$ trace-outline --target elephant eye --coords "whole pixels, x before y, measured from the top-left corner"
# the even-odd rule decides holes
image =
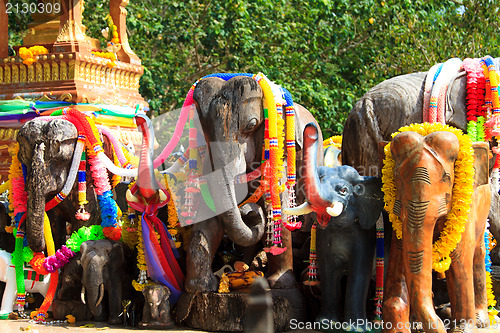
[[[448,172],[444,172],[442,179],[443,182],[449,182],[451,181],[451,177],[449,173]]]
[[[256,118],[252,118],[247,124],[243,130],[244,133],[246,133],[250,132],[254,130],[258,123],[257,119]]]
[[[342,195],[346,195],[348,191],[347,188],[348,187],[342,187],[339,189],[339,193]]]

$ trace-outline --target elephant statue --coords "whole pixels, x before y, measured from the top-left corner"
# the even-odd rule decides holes
[[[452,208],[454,195],[458,195],[456,183],[462,181],[455,172],[455,163],[459,154],[460,142],[454,133],[439,131],[423,136],[413,131],[406,131],[395,136],[390,145],[390,151],[394,160],[393,175],[396,192],[393,213],[400,218],[402,226],[402,239],[397,239],[394,232],[392,239],[384,293],[383,316],[386,332],[410,332],[411,325],[401,325],[401,323],[420,322],[424,331],[444,333],[447,329],[472,332],[476,326],[488,325],[487,300],[485,274],[485,256],[484,237],[485,225],[490,206],[490,193],[488,159],[489,143],[481,142],[473,143],[474,155],[474,189],[470,211],[459,243],[450,255],[451,263],[446,273],[446,282],[451,305],[452,316],[451,325],[445,325],[434,311],[432,289],[433,244],[445,229],[449,213]]]
[[[351,110],[344,125],[342,140],[341,160],[343,165],[353,166],[362,176],[370,176],[381,177],[379,153],[379,143],[392,141],[391,134],[397,132],[399,128],[415,123],[422,123],[425,86],[427,72],[417,72],[398,76],[382,82],[372,88],[361,97]],[[445,123],[461,130],[467,132],[466,75],[462,70],[458,75],[453,78],[448,87],[445,108]],[[495,230],[500,230],[500,211],[492,207],[492,213],[498,216],[490,216],[490,221],[495,224]],[[498,193],[493,191],[491,195],[497,197],[491,202],[499,202]],[[500,58],[494,58],[496,68],[500,67]]]
[[[128,248],[124,243],[103,239],[102,240],[88,241],[82,243],[81,248],[81,258],[76,262],[81,265],[82,270],[81,283],[82,281],[81,297],[81,301],[88,306],[89,311],[93,316],[95,320],[106,320],[106,312],[102,308],[107,304],[108,310],[108,324],[120,324],[122,321],[120,317],[122,310],[122,299],[130,299],[132,275],[129,262],[131,257],[128,253]],[[105,298],[107,292],[107,302]]]
[[[260,167],[263,156],[264,129],[263,90],[254,78],[246,76],[236,76],[226,81],[217,77],[203,78],[195,87],[193,95],[197,113],[208,149],[206,153],[203,168],[204,175],[217,173],[222,175],[217,182],[209,182],[210,193],[217,195],[215,204],[219,207],[224,205],[227,209],[219,210],[216,216],[208,217],[202,222],[193,224],[187,254],[187,273],[185,287],[187,292],[192,293],[203,291],[218,291],[218,281],[212,270],[212,260],[225,233],[235,244],[247,247],[255,245],[263,238],[266,210],[263,197],[255,203],[247,203],[240,207],[237,205],[248,198],[260,184],[259,178],[244,184],[234,182],[236,176],[254,171]],[[268,271],[266,276],[271,287],[277,289],[296,289],[296,283],[293,271],[291,232],[282,227],[282,241],[287,250],[280,255],[268,255]],[[295,104],[295,117],[296,149],[300,150],[302,146],[302,132],[305,125],[310,122],[316,122],[312,115],[302,106]],[[319,146],[318,160],[322,161],[322,146]],[[297,170],[301,170],[301,161],[297,160]],[[299,201],[302,194],[298,191]],[[320,141],[323,138],[319,132]]]
[[[25,188],[28,197],[27,202],[26,221],[25,225],[28,244],[34,252],[42,252],[45,248],[43,227],[45,204],[62,190],[67,180],[78,137],[78,132],[75,126],[69,121],[61,118],[47,119],[36,118],[24,124],[19,131],[17,138],[19,145],[18,159],[26,166],[26,175]],[[89,175],[86,185],[86,196],[88,203],[85,207],[87,211],[91,213],[87,221],[76,219],[75,214],[79,208],[78,199],[78,182],[75,182],[74,187],[63,201],[46,213],[51,221],[52,232],[56,249],[60,248],[66,242],[66,222],[70,222],[73,230],[77,230],[82,226],[100,224],[100,216],[93,182]],[[104,149],[107,155],[111,156],[109,145],[105,145]],[[87,175],[91,174],[87,162]]]
[[[307,202],[297,207],[284,210],[288,214],[302,214],[317,211],[318,223],[316,243],[321,289],[321,311],[316,321],[320,322],[327,321],[342,322],[341,313],[344,313],[343,322],[358,323],[367,323],[366,304],[368,289],[373,270],[375,249],[376,231],[375,224],[383,208],[383,195],[381,191],[381,182],[380,178],[360,176],[356,170],[349,166],[338,166],[333,168],[316,165],[318,130],[314,124],[308,124],[304,130],[304,177]],[[342,290],[341,278],[347,274],[347,290]],[[364,326],[357,327],[357,331],[368,329]],[[345,295],[344,309],[341,305]]]
[[[17,296],[16,275],[15,268],[12,262],[12,254],[0,249],[0,281],[5,282],[6,283],[1,304],[0,315],[1,316],[7,315],[13,311],[13,306]],[[25,268],[25,284],[26,292],[39,293],[45,297],[49,288],[50,278],[50,274],[45,275],[41,275],[35,272],[34,270]]]
[[[173,327],[173,322],[170,316],[170,303],[169,301],[170,291],[167,286],[159,285],[148,285],[143,289],[143,293],[145,300],[142,321],[138,323],[139,328],[150,329],[168,329]]]

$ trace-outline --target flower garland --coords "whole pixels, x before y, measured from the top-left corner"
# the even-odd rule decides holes
[[[452,192],[452,203],[450,212],[448,214],[444,229],[439,238],[433,245],[433,269],[438,272],[444,272],[448,269],[451,262],[450,255],[460,241],[469,215],[473,189],[473,174],[474,176],[473,163],[474,157],[470,138],[457,129],[438,123],[425,123],[421,124],[414,124],[400,128],[399,131],[392,134],[392,138],[401,132],[412,131],[424,136],[436,131],[445,131],[450,132],[456,135],[460,144],[460,148],[456,162],[454,171],[455,175],[455,181]],[[398,239],[402,239],[402,221],[393,212],[397,192],[395,186],[393,176],[394,162],[390,149],[390,143],[385,146],[385,153],[384,166],[382,170],[382,175],[385,209],[389,214],[389,218]]]
[[[288,190],[288,207],[292,208],[296,206],[296,196],[295,192],[296,176],[296,157],[295,134],[295,110],[292,97],[289,91],[285,88],[281,88],[285,102],[286,122],[286,134],[287,166],[287,179],[286,186]],[[288,215],[285,224],[286,228],[291,231],[296,230],[301,228],[303,222],[297,221],[297,215]]]
[[[70,109],[63,112],[69,121],[73,123],[77,128],[80,136],[86,137],[90,169],[92,173],[95,189],[97,195],[99,207],[101,212],[101,224],[103,231],[107,238],[118,241],[121,237],[121,229],[117,222],[118,212],[118,206],[114,200],[109,182],[106,166],[102,163],[98,156],[100,154],[104,154],[102,142],[99,137],[99,133],[95,124],[91,119],[87,117],[82,113],[74,109]]]
[[[119,44],[120,42],[117,30],[117,26],[115,25],[111,16],[111,15],[107,14],[106,19],[108,26],[110,38],[110,41],[115,44]]]
[[[488,228],[489,226],[488,224],[485,231],[484,238],[486,252],[485,259],[486,281],[487,298],[488,312],[490,323],[490,325],[494,325],[494,323],[498,323],[498,319],[497,315],[499,311],[495,309],[496,304],[497,304],[493,290],[491,275],[491,264],[490,253],[494,245],[494,241]]]
[[[116,67],[116,56],[114,53],[110,52],[92,52],[92,54],[96,56],[102,58],[107,59],[110,61],[107,63],[107,67],[112,68]]]
[[[136,225],[136,218],[135,211],[128,206],[128,214],[122,216],[122,234],[121,241],[125,243],[130,249],[134,249],[137,245],[138,241],[138,229]]]
[[[137,267],[139,270],[139,276],[137,280],[132,280],[132,285],[136,291],[141,291],[147,286],[153,284],[153,282],[147,278],[147,267],[144,252],[144,242],[142,238],[143,237],[139,237],[137,244]],[[136,220],[138,220],[137,227],[138,234],[142,236],[142,227],[141,218],[139,215]]]
[[[340,135],[336,135],[338,136],[333,136],[328,138],[323,141],[323,148],[325,149],[330,146],[335,146],[335,147],[340,149],[341,148],[342,140],[342,136]]]
[[[311,230],[310,248],[309,259],[308,276],[308,280],[304,282],[304,285],[312,286],[315,285],[319,285],[319,282],[317,278],[317,266],[316,262],[317,258],[316,249],[316,240],[317,222],[315,221],[314,220]]]
[[[268,181],[268,188],[272,210],[272,215],[273,244],[269,251],[274,255],[279,255],[286,251],[286,247],[283,247],[281,237],[281,228],[282,224],[279,180],[281,179],[283,168],[283,151],[278,148],[284,144],[278,142],[279,137],[283,139],[281,134],[278,138],[278,129],[282,126],[283,122],[282,118],[278,119],[275,98],[270,84],[265,76],[259,72],[254,78],[260,86],[264,95],[264,114],[267,119],[266,123],[268,134],[265,139],[265,148],[269,147],[269,173],[266,174]]]
[[[479,59],[474,59],[466,58],[462,64],[462,68],[467,72],[466,96],[467,108],[467,133],[471,138],[473,142],[484,141],[485,139],[485,118],[487,115],[485,104],[487,105],[491,104],[491,100],[488,99],[491,97],[491,89],[486,101],[485,94],[486,79],[489,83],[489,78],[490,74],[487,67],[483,68],[484,61]]]
[[[168,176],[167,174],[163,174],[164,178],[165,187],[167,190],[168,194],[171,199],[167,204],[168,220],[168,231],[172,237],[177,249],[181,246],[181,242],[179,241],[178,232],[179,222],[177,212],[175,205],[175,199],[171,190],[170,191],[169,183],[167,178]]]
[[[44,54],[48,54],[48,50],[45,47],[36,45],[29,48],[23,47],[22,46],[19,50],[19,55],[23,60],[23,64],[28,65],[30,65],[37,60],[37,56],[40,55]]]

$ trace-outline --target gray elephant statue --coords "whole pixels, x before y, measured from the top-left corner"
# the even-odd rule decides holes
[[[82,282],[81,282],[83,271],[81,263],[81,252],[78,252],[61,270],[57,292],[52,305],[53,314],[54,320],[65,320],[67,315],[73,315],[77,321],[86,321],[91,320],[91,315],[88,306],[82,302],[81,298]]]
[[[187,273],[185,287],[187,292],[192,293],[203,291],[217,291],[218,281],[212,271],[212,261],[224,233],[236,244],[243,246],[252,246],[263,239],[266,211],[263,197],[256,203],[248,203],[238,208],[239,203],[248,198],[260,185],[260,177],[248,183],[236,184],[235,177],[241,173],[249,173],[261,167],[264,130],[263,91],[255,79],[245,76],[236,76],[226,81],[216,77],[202,79],[196,86],[193,96],[203,133],[208,145],[204,167],[204,172],[217,172],[223,174],[219,182],[209,184],[211,194],[217,194],[216,205],[229,208],[215,216],[193,225],[187,253]],[[269,256],[267,278],[272,289],[296,289],[296,283],[293,271],[291,232],[283,227],[282,234],[283,246],[288,249],[282,254]],[[302,146],[301,134],[305,124],[315,121],[312,115],[302,106],[295,104],[295,119],[296,149],[300,150]],[[322,147],[317,147],[320,151],[317,158],[322,160]],[[301,161],[297,160],[297,170],[301,169]],[[237,193],[246,193],[246,197],[237,197]]]
[[[122,322],[120,315],[122,311],[122,300],[130,297],[129,291],[132,279],[132,275],[129,267],[130,257],[129,248],[123,243],[105,239],[101,240],[91,240],[82,243],[80,251],[63,267],[56,297],[53,304],[53,315],[56,320],[64,320],[66,315],[73,314],[78,321],[92,320],[101,321],[107,320],[111,324],[117,324]]]
[[[318,141],[318,130],[314,124],[308,124],[304,130],[304,177],[307,202],[296,208],[286,209],[285,212],[291,214],[302,214],[316,211],[318,216],[318,224],[316,244],[321,288],[321,311],[316,321],[321,323],[325,320],[336,322],[365,323],[361,326],[356,327],[357,331],[366,330],[367,317],[366,308],[368,289],[374,266],[376,231],[375,224],[383,208],[383,197],[380,178],[360,176],[356,170],[350,166],[326,167],[316,165],[316,157]],[[347,274],[347,290],[342,290],[341,278]],[[344,296],[346,301],[342,307]]]
[[[139,322],[138,327],[145,329],[171,329],[174,325],[173,321],[170,316],[170,301],[169,303],[170,290],[164,285],[147,285],[143,290],[143,293],[145,300],[143,311],[142,321]]]
[[[62,190],[68,177],[78,137],[77,129],[70,121],[61,118],[47,119],[34,119],[24,124],[19,131],[17,138],[19,145],[18,159],[26,166],[26,177],[25,188],[28,197],[27,202],[26,221],[26,234],[29,246],[35,252],[42,252],[45,248],[45,244],[43,228],[45,204]],[[90,218],[86,221],[76,219],[75,214],[79,208],[77,180],[65,200],[46,212],[51,222],[52,232],[56,249],[60,248],[66,242],[66,222],[70,223],[74,232],[82,226],[100,224],[99,208],[89,167],[87,162],[87,173],[86,196],[88,203],[85,207],[90,214]],[[113,156],[110,147],[105,141],[104,152],[109,156]]]

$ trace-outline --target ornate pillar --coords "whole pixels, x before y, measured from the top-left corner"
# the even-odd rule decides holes
[[[86,38],[86,37],[82,23],[83,1],[77,0],[61,0],[61,10],[59,34],[55,43],[54,44],[54,48],[56,52],[73,52],[86,53],[90,54],[90,44]]]
[[[0,0],[0,58],[4,58],[8,57],[8,38],[9,40],[8,33],[8,15],[6,11],[6,5],[7,1],[5,0]]]
[[[141,61],[137,55],[132,51],[128,43],[128,38],[126,30],[126,19],[127,11],[125,8],[128,4],[130,0],[110,0],[110,14],[117,28],[118,32],[118,36],[120,40],[121,45],[121,49],[117,53],[119,60],[133,64],[137,65],[141,65]]]

